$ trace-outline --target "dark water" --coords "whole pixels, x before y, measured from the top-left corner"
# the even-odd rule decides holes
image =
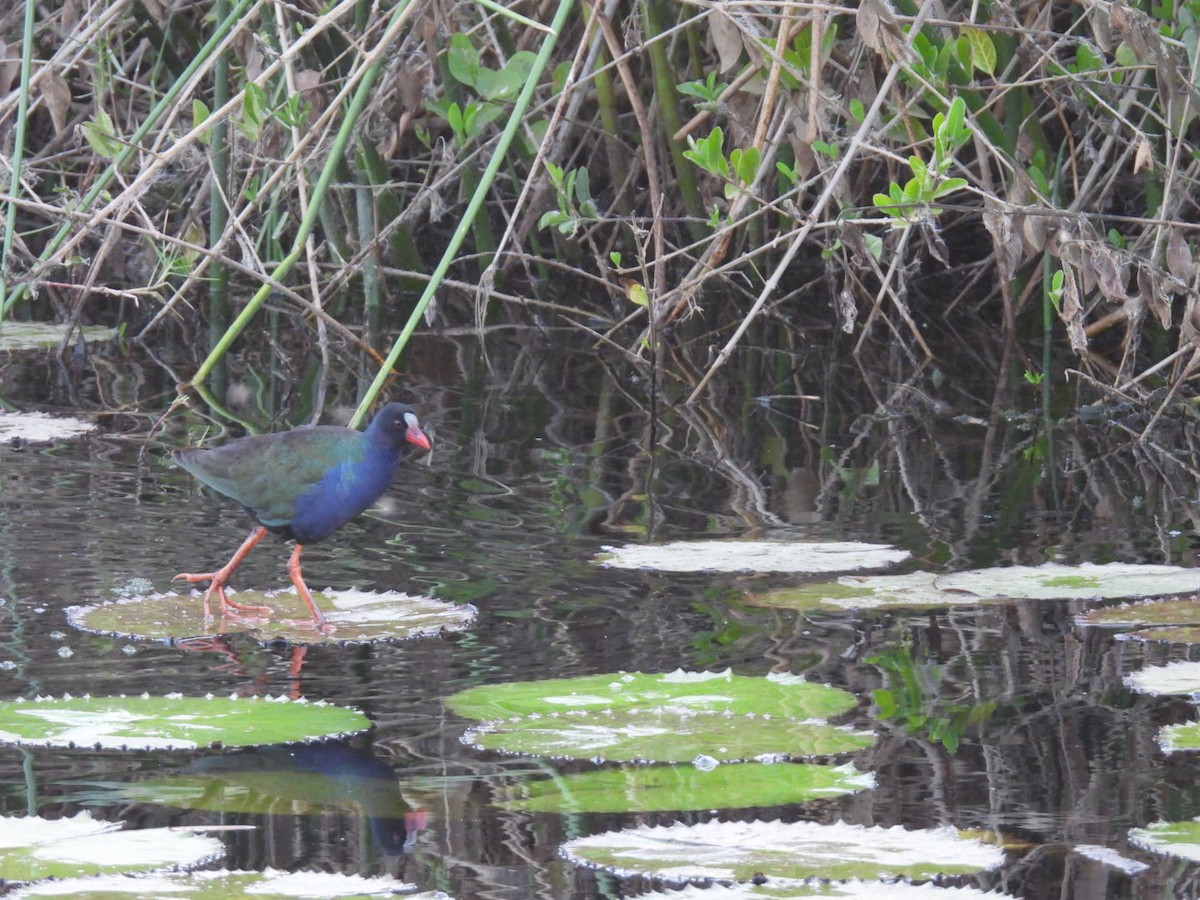
[[[1197,478],[1189,424],[1171,420],[1139,445],[1120,422],[1048,421],[1033,411],[1039,396],[1005,369],[984,385],[962,373],[938,376],[882,354],[871,366],[822,359],[814,348],[745,351],[714,384],[711,401],[688,411],[671,405],[687,386],[664,382],[653,466],[645,450],[651,434],[646,382],[628,367],[603,363],[576,332],[511,332],[489,338],[490,372],[474,339],[418,338],[399,398],[415,401],[436,447],[432,455],[404,468],[385,505],[304,554],[309,584],[425,592],[480,608],[479,622],[463,634],[399,645],[310,648],[296,677],[290,651],[234,638],[218,649],[190,650],[81,634],[66,625],[63,608],[128,591],[136,578],[164,591],[177,571],[203,571],[224,561],[249,530],[243,514],[165,462],[167,450],[201,435],[201,419],[178,413],[147,443],[152,423],[173,395],[173,375],[147,357],[101,349],[60,369],[40,354],[12,357],[0,370],[0,400],[19,408],[72,408],[93,416],[101,428],[88,439],[0,450],[0,688],[3,698],[64,693],[296,694],[359,707],[376,723],[371,735],[290,764],[335,774],[276,814],[195,812],[113,800],[112,787],[164,773],[224,765],[230,755],[0,750],[0,810],[56,817],[83,809],[141,826],[219,823],[259,826],[225,835],[229,868],[304,868],[399,877],[465,899],[629,897],[640,887],[572,866],[556,855],[564,839],[632,824],[706,820],[712,813],[559,816],[501,811],[492,801],[550,764],[474,751],[458,741],[467,724],[442,706],[445,695],[482,683],[638,670],[731,669],[742,675],[786,671],[855,691],[863,701],[846,721],[878,732],[878,742],[855,763],[877,774],[877,788],[848,797],[772,809],[718,811],[716,817],[830,821],[915,828],[947,824],[999,832],[1011,847],[1003,869],[961,881],[1027,898],[1197,896],[1196,869],[1128,846],[1128,828],[1200,814],[1197,763],[1184,753],[1164,758],[1154,743],[1160,725],[1196,718],[1189,704],[1134,695],[1120,679],[1144,662],[1186,657],[1186,649],[1143,647],[1074,625],[1078,604],[1035,602],[937,612],[803,613],[750,606],[745,594],[797,582],[794,577],[606,571],[589,562],[602,545],[630,540],[751,535],[893,541],[927,568],[1060,560],[1195,563]],[[290,399],[295,372],[256,370],[248,363],[234,373],[252,417]],[[286,585],[287,547],[272,538],[240,568],[237,584],[266,588]],[[903,714],[882,721],[871,716],[872,691],[896,686],[899,671],[920,676]],[[1101,845],[1150,865],[1134,877],[1079,855],[1078,845]],[[353,405],[352,389],[333,385],[333,404]],[[1064,409],[1085,399],[1062,388]]]

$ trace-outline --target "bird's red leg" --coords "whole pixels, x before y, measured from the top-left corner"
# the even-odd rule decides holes
[[[293,584],[301,598],[305,601],[311,613],[315,627],[321,631],[329,631],[330,627],[324,615],[317,607],[307,586],[302,577],[300,563],[303,545],[297,542],[288,564],[288,572]]]
[[[265,526],[258,526],[250,534],[226,565],[216,572],[199,574],[183,573],[176,575],[173,580],[184,580],[190,583],[210,581],[204,597],[204,612],[206,619],[210,613],[210,598],[215,594],[220,603],[222,615],[230,610],[245,612],[265,612],[269,614],[273,611],[267,607],[239,604],[229,599],[225,592],[225,586],[238,566],[255,546],[269,532]]]

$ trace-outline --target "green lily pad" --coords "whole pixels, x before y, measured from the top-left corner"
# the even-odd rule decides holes
[[[943,607],[951,605],[979,603],[978,598],[970,594],[948,595],[936,588],[937,573],[920,571],[902,575],[860,576],[853,575],[843,576],[832,582],[814,583],[748,596],[746,601],[759,606],[805,610],[821,607],[840,609],[868,609],[884,607]]]
[[[1159,743],[1165,753],[1200,750],[1200,723],[1190,723],[1166,726],[1160,729],[1158,737]]]
[[[241,604],[267,606],[273,610],[273,616],[204,617],[201,592],[154,594],[68,608],[67,615],[71,624],[81,630],[135,639],[169,641],[221,634],[246,633],[263,642],[285,641],[301,644],[334,643],[340,644],[408,640],[464,629],[476,618],[477,610],[469,604],[451,604],[431,598],[395,592],[376,593],[356,590],[314,592],[313,597],[332,628],[328,634],[315,631],[307,607],[294,591],[265,592],[227,592]]]
[[[965,591],[982,598],[1065,599],[1112,599],[1166,595],[1200,590],[1200,570],[1167,565],[1126,564],[1122,563],[1066,565],[1048,562],[1038,566],[1018,566],[971,570],[939,576],[937,586],[940,590],[950,592]]]
[[[700,760],[701,766],[759,758],[783,760],[841,755],[872,746],[875,735],[822,723],[785,718],[655,709],[621,709],[596,711],[577,711],[487,723],[466,732],[462,741],[478,748],[508,753],[592,760],[599,762],[686,762]]]
[[[1149,625],[1200,625],[1200,605],[1193,598],[1176,598],[1129,603],[1094,609],[1081,614],[1077,618],[1080,624],[1116,628],[1137,628]]]
[[[840,900],[1001,900],[1012,895],[964,887],[942,887],[931,882],[919,885],[893,881],[862,881],[816,884],[806,881],[773,878],[765,885],[755,885],[751,883],[727,885],[684,886],[681,890],[657,891],[634,895],[642,900],[799,900],[816,897]]]
[[[72,341],[78,340],[80,336],[87,342],[107,341],[115,339],[119,329],[105,326],[83,325],[69,326],[65,323],[10,321],[0,322],[0,352],[55,348],[60,346],[68,330],[72,330]]]
[[[221,858],[225,849],[217,838],[200,835],[186,829],[160,828],[123,830],[123,823],[98,821],[85,811],[72,817],[50,820],[39,817],[0,817],[0,883],[32,881],[47,878],[65,878],[98,874],[143,872],[166,867],[197,867]]]
[[[1191,861],[1200,861],[1200,818],[1186,821],[1169,822],[1165,821],[1154,822],[1143,828],[1136,828],[1129,831],[1130,842],[1153,852],[1184,858]]]
[[[857,703],[854,695],[834,687],[809,683],[801,676],[774,673],[765,677],[737,676],[727,670],[719,672],[619,673],[527,682],[512,682],[474,687],[449,696],[444,702],[454,711],[465,718],[484,720],[582,710],[650,708],[679,712],[727,712],[740,715],[781,716],[796,719],[824,719],[844,713]]]
[[[318,702],[272,698],[149,696],[133,697],[71,697],[0,701],[0,743],[30,746],[112,749],[194,749],[214,746],[237,747],[315,741],[344,736],[369,729],[371,723],[361,711]]]
[[[235,897],[253,897],[257,900],[293,900],[297,898],[364,898],[384,896],[393,897],[402,892],[406,900],[431,900],[435,897],[449,899],[439,892],[408,893],[417,887],[388,876],[368,877],[320,872],[286,872],[268,868],[263,871],[217,871],[156,873],[135,878],[120,876],[101,878],[84,878],[34,884],[11,896],[25,898],[59,897],[146,900],[177,897],[181,900],[224,900]]]
[[[505,809],[567,814],[733,809],[784,805],[857,792],[874,786],[874,775],[858,771],[852,764],[837,766],[783,763],[772,765],[722,765],[707,770],[693,766],[638,766],[602,769],[527,782],[512,787],[516,797],[495,803]]]
[[[988,568],[949,573],[915,572],[903,575],[843,576],[835,581],[803,585],[750,597],[750,602],[763,606],[803,609],[822,607],[849,609],[950,607],[1030,599],[1060,600],[1104,599],[1175,594],[1200,590],[1200,570],[1171,566],[1112,563],[1106,565],[1045,563],[1039,566],[1017,566]]]
[[[1124,682],[1135,691],[1153,695],[1191,695],[1200,693],[1200,662],[1177,661],[1158,666],[1148,666],[1125,677]]]
[[[609,871],[621,877],[643,876],[677,882],[708,880],[748,881],[759,872],[769,878],[815,878],[833,880],[897,878],[930,879],[947,875],[963,875],[997,867],[1005,860],[1003,850],[973,838],[961,838],[953,828],[916,830],[807,822],[734,822],[715,821],[692,825],[644,826],[573,839],[562,846],[563,855],[572,862]]]
[[[1123,633],[1116,636],[1117,640],[1141,642],[1145,643],[1200,644],[1200,626],[1167,626],[1141,629]]]
[[[32,443],[43,443],[60,439],[76,437],[95,430],[95,425],[77,418],[53,416],[38,412],[6,412],[0,409],[0,443],[16,440]]]
[[[702,540],[603,548],[596,561],[606,567],[630,569],[648,569],[678,572],[770,572],[823,573],[885,567],[901,562],[911,556],[908,551],[890,546],[860,542],[818,542],[727,540]]]

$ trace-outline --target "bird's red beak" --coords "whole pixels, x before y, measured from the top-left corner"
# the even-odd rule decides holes
[[[414,425],[409,425],[406,431],[405,438],[407,442],[427,451],[431,449],[431,445],[426,435],[422,432],[420,428]]]

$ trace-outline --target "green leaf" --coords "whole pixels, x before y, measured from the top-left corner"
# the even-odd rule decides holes
[[[1200,818],[1184,821],[1155,821],[1141,828],[1131,829],[1128,834],[1130,842],[1138,846],[1154,852],[1192,861],[1200,861]],[[1197,749],[1195,745],[1179,749]]]
[[[446,55],[447,66],[452,77],[459,83],[473,88],[477,86],[480,71],[479,56],[477,49],[473,46],[468,36],[464,33],[458,32],[451,37],[450,45]]]
[[[592,198],[590,193],[589,174],[585,166],[575,170],[576,177],[574,187],[575,198],[582,204],[590,202]]]
[[[875,193],[872,199],[874,206],[881,210],[888,211],[895,209],[897,202],[891,196],[880,193]]]
[[[860,99],[854,98],[849,101],[848,106],[849,114],[853,120],[861,124],[865,118],[865,108],[863,103]]]
[[[1074,68],[1077,73],[1094,72],[1101,70],[1104,64],[1103,59],[1090,44],[1082,42],[1076,46],[1075,66]]]
[[[840,147],[820,140],[815,140],[811,142],[810,146],[814,152],[820,153],[836,160],[840,157]],[[777,167],[781,165],[781,163],[777,163]],[[793,176],[793,184],[795,180]]]
[[[698,824],[644,825],[572,839],[560,847],[561,854],[572,862],[632,876],[686,880],[748,881],[761,875],[770,883],[785,879],[811,879],[825,881],[931,880],[944,875],[964,875],[1000,867],[1006,857],[1003,849],[975,838],[961,836],[952,826],[923,830],[837,823],[714,820]]]
[[[966,187],[968,183],[966,179],[958,177],[946,179],[939,183],[934,192],[933,199],[942,197]]]
[[[115,139],[116,135],[112,119],[103,108],[97,106],[95,114],[92,120],[83,124],[82,129],[85,137],[95,154],[106,159],[113,159],[121,148],[120,142]]]
[[[268,868],[262,871],[205,870],[201,871],[158,871],[131,879],[128,874],[85,877],[39,882],[22,888],[22,896],[27,898],[74,896],[91,900],[137,900],[150,897],[180,900],[217,900],[240,897],[267,900],[301,897],[360,898],[403,895],[410,900],[431,900],[435,893],[410,894],[414,886],[387,875],[370,877],[311,871],[290,871]],[[104,848],[111,859],[125,858],[122,845],[115,842]],[[156,829],[150,833],[140,830],[129,832],[133,838],[141,842],[169,829]]]
[[[539,231],[550,227],[554,227],[564,234],[573,234],[576,229],[577,220],[568,213],[557,210],[549,210],[539,220],[538,225]]]
[[[1122,42],[1117,47],[1115,53],[1115,60],[1118,66],[1125,67],[1134,67],[1139,65],[1139,59],[1130,44],[1126,42]]]
[[[634,304],[644,308],[648,308],[649,304],[647,289],[641,283],[630,280],[625,283],[626,296],[628,300]]]
[[[909,552],[890,545],[852,541],[711,540],[684,540],[658,544],[632,544],[619,547],[606,547],[596,560],[604,566],[631,569],[654,569],[666,571],[785,572],[815,573],[852,571],[870,568],[883,568],[903,561],[909,557]]]
[[[201,100],[197,98],[192,100],[193,129],[200,128],[207,120],[210,116],[210,111],[207,105]],[[209,144],[211,137],[209,130],[207,129],[200,134],[199,138],[203,144]]]
[[[863,236],[864,243],[874,259],[878,261],[882,259],[883,255],[883,239],[877,235],[866,233]]]
[[[510,101],[515,99],[529,78],[536,62],[536,55],[530,51],[519,51],[512,56],[497,76],[493,84],[487,92],[479,91],[488,100]]]
[[[689,136],[688,138],[690,149],[683,151],[683,155],[702,169],[723,179],[729,179],[729,167],[723,153],[723,130],[718,126],[713,129],[707,137],[697,140]]]
[[[13,350],[40,350],[59,346],[70,331],[73,337],[82,337],[88,344],[97,341],[112,341],[116,336],[116,330],[106,325],[75,325],[52,322],[4,322],[4,328],[0,328],[0,353],[9,353]],[[4,439],[4,429],[6,422],[17,422],[21,416],[40,416],[44,413],[28,413],[6,412],[0,416],[0,439]]]
[[[34,816],[0,817],[0,868],[7,883],[55,878],[59,879],[106,874],[121,875],[128,886],[128,874],[175,867],[195,867],[221,858],[225,849],[217,837],[196,834],[185,828],[122,829],[123,823],[96,820],[85,810],[73,816],[50,820]]]
[[[287,640],[306,645],[317,643],[347,644],[419,638],[466,628],[475,617],[475,607],[396,592],[371,592],[352,589],[313,592],[313,599],[333,626],[327,634],[313,631],[306,608],[294,590],[271,592],[237,592],[240,602],[266,606],[275,611],[275,616],[241,619],[205,616],[199,592],[156,594],[69,608],[66,615],[74,627],[95,633],[165,641],[223,633],[244,633],[262,642]]]
[[[243,95],[243,101],[242,120],[244,128],[253,134],[256,138],[263,123],[270,114],[270,109],[265,90],[256,83],[251,82],[246,85]]]
[[[873,776],[859,772],[853,765],[835,766],[787,763],[768,765],[722,765],[707,770],[693,766],[636,766],[595,770],[527,782],[512,790],[516,796],[496,803],[500,808],[560,814],[585,813],[613,813],[751,808],[799,803],[861,791],[873,785]]]
[[[275,110],[275,116],[287,126],[296,128],[304,126],[307,122],[311,108],[310,104],[298,96],[289,96],[283,104]]]
[[[744,150],[736,149],[731,153],[730,159],[737,178],[742,184],[748,185],[754,182],[757,175],[760,163],[760,155],[758,149],[752,146]]]
[[[994,75],[997,61],[997,53],[991,37],[986,31],[976,27],[966,27],[962,30],[970,48],[970,59],[975,68],[989,75]]]
[[[1045,563],[1039,566],[994,567],[950,573],[920,571],[902,575],[845,575],[833,581],[767,593],[750,598],[755,605],[804,609],[820,606],[844,609],[872,609],[894,607],[936,607],[973,606],[1027,599],[1052,600],[1112,599],[1193,592],[1200,588],[1200,572],[1194,569],[1163,565],[1110,563],[1105,565]],[[1115,608],[1127,621],[1137,610]]]
[[[754,759],[795,759],[841,755],[865,749],[875,743],[873,734],[785,716],[761,716],[699,711],[686,704],[671,708],[667,699],[651,708],[569,711],[550,717],[541,715],[489,723],[470,730],[463,738],[466,743],[484,749],[515,754],[622,762],[690,762],[700,756],[727,764]]]
[[[853,694],[830,686],[810,683],[800,677],[791,675],[759,677],[733,675],[729,670],[717,672],[686,672],[679,670],[669,673],[609,673],[582,677],[484,685],[463,690],[445,699],[446,705],[462,717],[484,720],[583,710],[614,710],[644,708],[739,715],[755,714],[798,719],[824,719],[846,712],[857,703]]]
[[[368,729],[371,723],[361,711],[320,703],[269,698],[147,696],[40,698],[36,700],[0,701],[0,741],[21,746],[64,747],[83,746],[119,749],[193,750],[218,744],[229,747],[303,742],[343,736]]]

